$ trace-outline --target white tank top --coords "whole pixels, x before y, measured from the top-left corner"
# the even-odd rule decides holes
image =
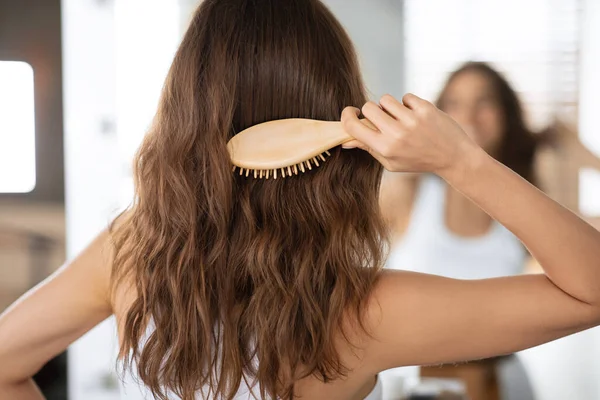
[[[449,231],[445,222],[445,201],[447,186],[442,179],[434,175],[424,175],[420,181],[408,227],[403,237],[392,249],[386,264],[386,268],[407,270],[444,276],[460,279],[479,279],[520,274],[523,269],[527,253],[520,241],[509,231],[494,220],[489,231],[481,236],[470,238],[461,237]]]

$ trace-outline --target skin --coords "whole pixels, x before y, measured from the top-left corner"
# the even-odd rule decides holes
[[[301,398],[361,399],[372,389],[376,373],[395,366],[433,364],[482,358],[510,353],[586,329],[600,324],[600,233],[494,160],[470,139],[455,121],[429,103],[413,95],[406,95],[402,103],[390,96],[384,96],[378,104],[366,103],[362,113],[378,127],[377,131],[366,127],[357,119],[358,109],[347,108],[342,115],[343,126],[356,140],[346,146],[366,149],[390,171],[431,172],[438,175],[514,232],[527,246],[543,267],[545,274],[467,281],[401,271],[384,270],[374,288],[367,306],[365,323],[371,335],[356,334],[352,339],[361,351],[350,348],[342,339],[338,340],[339,353],[350,370],[347,378],[325,384],[312,377],[297,382],[297,395]],[[111,255],[106,246],[107,237],[104,232],[82,254],[11,307],[0,319],[0,399],[40,399],[30,377],[52,356],[60,352],[70,343],[113,312],[121,322],[129,299],[123,290],[111,304],[108,295],[108,287]]]

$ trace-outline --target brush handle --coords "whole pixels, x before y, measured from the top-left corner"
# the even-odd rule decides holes
[[[331,122],[319,121],[320,124],[324,124],[327,128],[327,136],[333,140],[329,144],[330,148],[337,146],[350,141],[355,140],[355,138],[349,135],[343,128],[341,122]],[[371,129],[378,131],[377,127],[373,123],[367,119],[360,119],[360,122]]]

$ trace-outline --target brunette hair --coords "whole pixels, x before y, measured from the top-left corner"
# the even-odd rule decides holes
[[[347,329],[364,328],[361,318],[367,296],[383,263],[386,233],[377,202],[382,167],[366,151],[334,149],[324,165],[300,175],[274,180],[254,179],[233,174],[226,143],[237,132],[264,121],[291,118],[338,120],[344,106],[360,107],[367,101],[356,57],[349,37],[328,9],[319,0],[204,0],[195,14],[179,48],[167,78],[154,122],[134,159],[135,201],[111,229],[115,252],[112,280],[113,290],[129,281],[137,295],[124,318],[120,354],[126,368],[136,367],[138,376],[157,398],[166,399],[171,392],[185,400],[193,399],[201,389],[208,398],[233,398],[242,380],[258,382],[260,397],[293,398],[294,381],[312,375],[324,381],[340,378],[347,372],[336,349],[336,337],[350,342]]]
[[[437,100],[437,106],[443,110],[445,98],[448,88],[455,78],[465,73],[477,73],[483,75],[491,84],[495,93],[496,99],[500,104],[505,122],[505,128],[502,141],[497,158],[501,162],[533,184],[537,184],[534,172],[534,156],[542,135],[536,135],[527,127],[522,106],[515,91],[503,75],[485,62],[471,62],[464,64],[450,74]]]

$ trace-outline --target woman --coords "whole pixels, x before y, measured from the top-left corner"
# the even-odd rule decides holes
[[[108,232],[102,233],[83,253],[9,309],[0,320],[0,399],[36,399],[40,397],[30,378],[43,362],[110,315],[116,314],[126,382],[135,383],[127,371],[131,367],[141,380],[138,395],[166,398],[249,398],[249,387],[260,398],[343,399],[379,399],[377,373],[395,366],[449,362],[509,353],[600,324],[600,280],[598,276],[600,233],[544,196],[480,150],[449,117],[416,96],[405,96],[404,105],[387,95],[377,104],[365,103],[363,112],[380,130],[365,128],[352,107],[342,113],[344,128],[359,141],[347,145],[365,148],[389,171],[433,171],[459,189],[515,232],[539,259],[549,275],[523,276],[477,281],[465,281],[399,271],[381,271],[383,226],[377,204],[381,167],[364,151],[335,148],[325,164],[302,175],[275,181],[245,179],[232,174],[226,144],[232,135],[248,126],[273,118],[302,117],[336,120],[344,107],[363,105],[365,97],[354,51],[346,34],[328,10],[316,0],[205,0],[197,11],[172,65],[155,121],[136,158],[136,201]],[[552,223],[555,229],[547,231],[544,224]]]
[[[387,266],[461,279],[478,279],[521,274],[530,260],[528,253],[518,238],[494,220],[475,203],[435,175],[384,174],[381,197],[382,209],[386,219],[392,224],[393,246]],[[486,63],[467,62],[450,75],[437,100],[437,106],[458,122],[471,138],[489,154],[535,185],[534,168],[535,149],[540,140],[527,128],[518,96],[503,76]],[[498,398],[498,386],[520,388],[517,398],[521,400],[533,397],[522,367],[515,357],[489,360],[457,366],[422,368],[422,376],[454,377],[466,381],[470,398],[492,400]],[[501,361],[502,371],[507,371],[512,378],[507,386],[503,375],[497,376],[497,367]],[[519,382],[515,381],[514,376],[520,377]],[[517,368],[519,373],[510,373]]]

